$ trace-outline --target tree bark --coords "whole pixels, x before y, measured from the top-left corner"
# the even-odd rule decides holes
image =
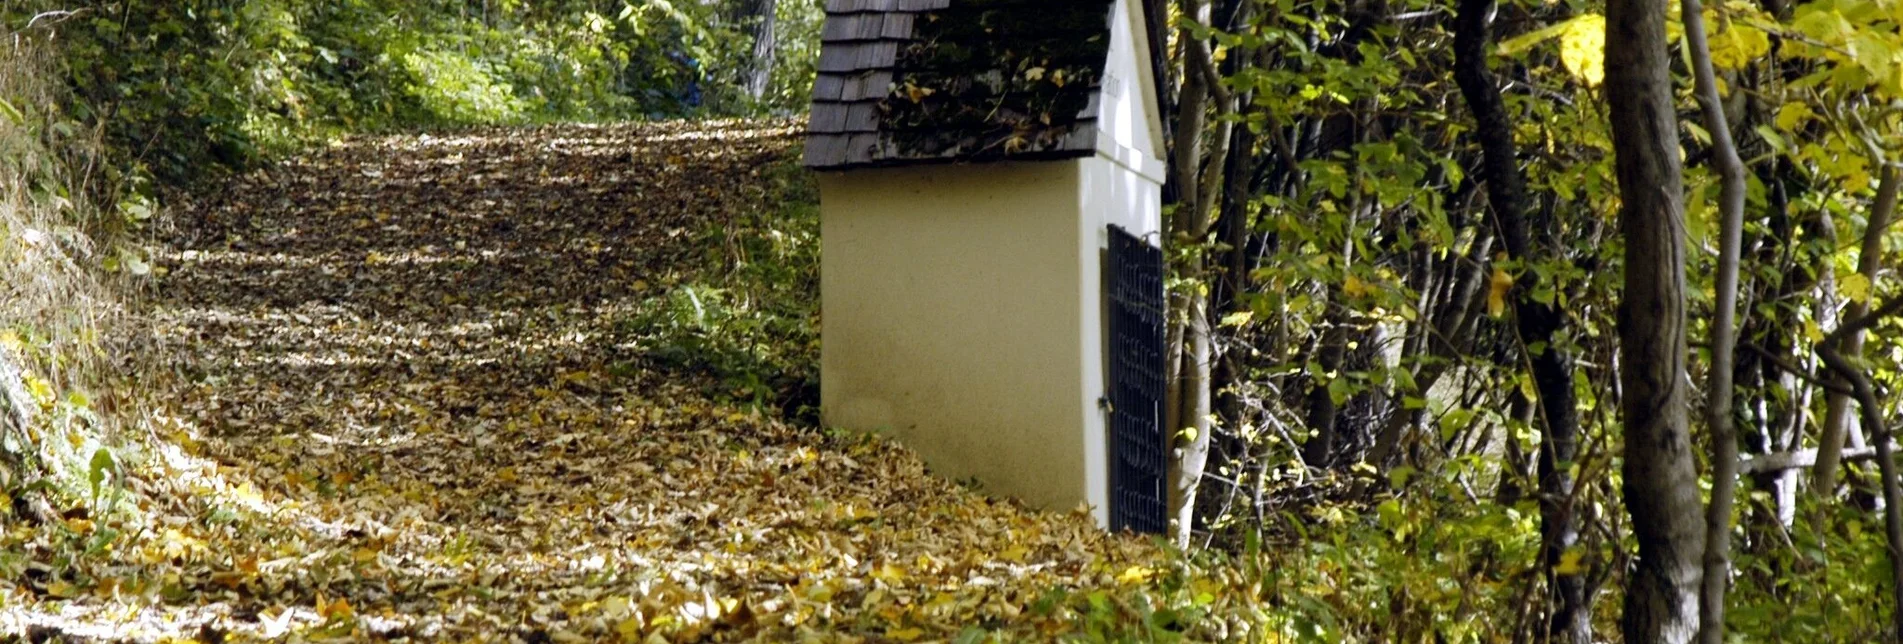
[[[1707,513],[1699,640],[1704,644],[1724,644],[1725,597],[1729,578],[1730,536],[1739,465],[1738,442],[1733,410],[1738,285],[1746,186],[1745,170],[1734,143],[1715,78],[1699,0],[1681,0],[1681,18],[1694,70],[1695,89],[1712,142],[1713,159],[1721,181],[1720,212],[1721,230],[1715,289],[1714,316],[1710,327],[1711,363],[1708,370],[1707,419],[1712,447],[1712,493]]]
[[[1209,456],[1211,433],[1209,306],[1208,289],[1178,289],[1171,297],[1170,329],[1166,332],[1170,363],[1165,419],[1173,448],[1169,466],[1169,504],[1174,542],[1186,547],[1192,534],[1195,497]],[[1220,189],[1229,132],[1226,120],[1220,127],[1212,148],[1205,148],[1203,141],[1212,108],[1219,117],[1231,108],[1229,95],[1221,86],[1207,44],[1184,30],[1181,34],[1184,66],[1170,172],[1175,211],[1165,238],[1179,243],[1202,244],[1210,232],[1214,193]],[[1182,15],[1201,24],[1209,24],[1211,11],[1205,0],[1182,0]],[[1177,269],[1178,276],[1194,282],[1205,278],[1203,254],[1195,253]]]
[[[1825,417],[1819,441],[1816,464],[1813,470],[1813,489],[1824,495],[1834,494],[1849,421],[1848,407],[1853,402],[1851,396],[1843,393],[1831,393],[1827,400]],[[1899,178],[1897,169],[1887,166],[1883,169],[1876,199],[1870,211],[1859,257],[1858,274],[1873,284],[1882,265],[1883,237],[1893,220],[1898,198]],[[1843,346],[1836,349],[1838,353],[1850,356],[1861,355],[1864,336],[1862,332],[1854,332],[1843,338]],[[1868,313],[1868,299],[1852,302],[1843,317],[1846,321],[1856,319]],[[1849,384],[1841,379],[1834,379],[1840,386]]]
[[[1782,361],[1751,351],[1739,355],[1736,384],[1747,400],[1748,424],[1740,425],[1741,449],[1754,459],[1799,449],[1805,429],[1811,425],[1813,398],[1820,398],[1816,389],[1778,364]],[[1801,223],[1793,215],[1786,188],[1788,162],[1779,161],[1758,167],[1759,180],[1766,188],[1765,230],[1747,231],[1744,247],[1755,265],[1777,268],[1751,279],[1759,285],[1755,293],[1747,287],[1747,301],[1764,302],[1799,301],[1817,285],[1808,263],[1797,261],[1798,249],[1786,242],[1816,222],[1812,217]],[[1741,465],[1755,488],[1768,494],[1772,502],[1765,513],[1747,504],[1749,546],[1759,555],[1768,552],[1765,547],[1781,542],[1794,522],[1799,473],[1796,469],[1753,470]],[[1798,340],[1803,321],[1796,308],[1779,306],[1763,315],[1747,315],[1741,325],[1739,338],[1776,355],[1797,356],[1809,352]]]
[[[1547,579],[1552,613],[1547,634],[1554,643],[1589,644],[1593,641],[1589,590],[1585,574],[1560,574],[1557,569],[1567,549],[1575,547],[1580,536],[1575,515],[1571,462],[1577,457],[1579,424],[1574,387],[1574,364],[1571,356],[1555,341],[1566,317],[1562,311],[1528,298],[1529,284],[1516,284],[1512,298],[1515,326],[1523,347],[1540,349],[1526,351],[1536,388],[1544,436],[1538,453],[1543,567]],[[1511,258],[1522,263],[1536,259],[1526,217],[1528,201],[1513,134],[1514,126],[1487,63],[1494,0],[1460,0],[1456,21],[1454,76],[1477,122],[1475,133],[1482,147],[1483,169],[1492,221]],[[1534,271],[1521,271],[1522,279],[1535,275]]]
[[[1337,441],[1335,430],[1340,408],[1323,379],[1338,376],[1346,355],[1347,333],[1347,317],[1339,288],[1331,287],[1329,291],[1330,298],[1316,356],[1316,364],[1322,369],[1320,374],[1310,374],[1311,379],[1306,421],[1311,431],[1310,436],[1302,446],[1304,462],[1311,467],[1326,468],[1333,464]]]
[[[1252,230],[1248,209],[1254,192],[1257,171],[1255,149],[1258,136],[1252,126],[1233,127],[1223,174],[1223,187],[1215,226],[1218,279],[1211,285],[1211,312],[1215,319],[1248,309],[1249,302],[1242,297],[1247,288],[1249,275],[1255,264],[1248,252]],[[1210,387],[1215,397],[1214,411],[1218,426],[1229,430],[1230,437],[1219,452],[1222,459],[1216,466],[1239,461],[1249,448],[1239,437],[1238,430],[1243,424],[1242,383],[1247,376],[1245,361],[1236,351],[1218,347],[1213,350],[1212,381]],[[1231,73],[1245,65],[1267,68],[1268,48],[1259,48],[1252,52],[1238,48],[1225,61],[1225,68]],[[1254,1],[1228,0],[1222,10],[1236,16],[1236,24],[1247,24],[1253,13]],[[1238,112],[1248,109],[1254,94],[1244,91],[1234,97]]]
[[[777,0],[750,0],[746,14],[752,38],[752,53],[742,75],[742,85],[747,95],[757,102],[764,97],[769,87],[777,56],[776,18]]]
[[[1691,641],[1698,632],[1704,537],[1700,524],[1701,506],[1688,435],[1685,310],[1685,273],[1681,167],[1667,43],[1665,0],[1608,0],[1605,81],[1622,207],[1620,221],[1626,249],[1619,327],[1621,412],[1624,430],[1623,495],[1639,551],[1628,577],[1622,624],[1625,642],[1675,644]]]

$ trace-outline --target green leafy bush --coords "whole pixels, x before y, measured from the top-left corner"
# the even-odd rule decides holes
[[[454,51],[425,49],[402,54],[402,65],[413,79],[408,89],[434,121],[445,123],[507,123],[521,120],[528,107],[527,102],[516,96],[513,87],[497,81],[495,70],[485,61],[471,58]]]
[[[63,75],[74,91],[67,108],[82,122],[99,124],[122,165],[143,165],[168,183],[193,179],[209,168],[237,166],[263,155],[286,151],[334,133],[435,126],[663,117],[705,112],[738,113],[803,105],[812,74],[811,37],[818,29],[819,7],[811,0],[780,3],[786,52],[772,91],[757,104],[738,90],[737,80],[751,53],[751,36],[730,2],[635,0],[606,3],[566,0],[552,3],[370,0],[118,0],[42,17],[63,7],[35,0],[0,3],[0,19],[15,28],[29,22],[58,36]]]
[[[114,370],[105,340],[108,330],[121,320],[124,311],[110,282],[147,271],[144,251],[131,241],[153,208],[144,183],[111,176],[100,163],[98,133],[61,108],[63,90],[46,71],[54,64],[42,35],[21,33],[0,43],[0,515],[40,523],[74,511],[108,512],[118,497],[120,473],[111,416],[96,411],[97,399],[116,401]],[[128,187],[116,193],[101,189],[108,184]]]
[[[788,162],[770,170],[770,190],[759,203],[770,205],[752,211],[732,214],[729,219],[703,231],[696,239],[701,265],[715,267],[648,301],[626,328],[638,336],[651,359],[675,369],[702,372],[715,378],[723,394],[795,420],[817,422],[819,361],[818,310],[819,251],[817,191],[810,175]]]

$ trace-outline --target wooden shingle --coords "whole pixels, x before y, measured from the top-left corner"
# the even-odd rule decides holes
[[[888,69],[892,68],[897,58],[899,41],[875,41],[873,42],[845,42],[826,45],[822,50],[819,65],[819,72],[849,72]]]
[[[906,15],[902,14],[870,13],[844,14],[825,22],[822,33],[823,42],[828,43],[871,40],[879,40],[885,34],[885,23],[889,16]],[[906,35],[910,36],[908,28]]]
[[[827,0],[805,157],[806,166],[827,169],[934,161],[1079,156],[1095,152],[1100,79],[1107,64],[1111,0]],[[1062,82],[1026,69],[1062,70]]]

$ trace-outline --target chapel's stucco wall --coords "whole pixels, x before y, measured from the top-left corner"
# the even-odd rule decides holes
[[[935,472],[952,479],[978,478],[987,489],[1047,508],[1068,509],[1087,501],[1102,510],[1106,497],[1101,426],[1095,400],[1101,393],[1101,343],[1096,327],[1098,219],[1084,216],[1078,191],[1089,166],[1081,160],[908,167],[822,174],[822,409],[829,426],[889,432],[922,455]]]

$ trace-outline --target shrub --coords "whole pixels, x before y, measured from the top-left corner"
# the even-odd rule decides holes
[[[721,394],[798,421],[818,422],[818,312],[819,252],[817,190],[809,175],[789,161],[768,172],[768,194],[758,202],[772,205],[733,215],[728,221],[716,222],[695,238],[701,265],[713,268],[646,302],[627,328],[641,340],[650,359],[678,371],[698,371],[715,378]]]
[[[4,492],[5,511],[35,522],[53,519],[56,508],[111,500],[119,470],[113,446],[112,416],[96,413],[94,406],[111,402],[112,362],[102,340],[124,312],[109,281],[146,271],[144,253],[126,240],[151,213],[151,199],[139,190],[144,184],[109,176],[100,161],[99,133],[60,108],[63,87],[51,80],[52,61],[41,33],[17,34],[0,44],[0,492]],[[120,194],[121,199],[100,203],[101,195]],[[106,186],[122,186],[128,190],[108,191]]]

